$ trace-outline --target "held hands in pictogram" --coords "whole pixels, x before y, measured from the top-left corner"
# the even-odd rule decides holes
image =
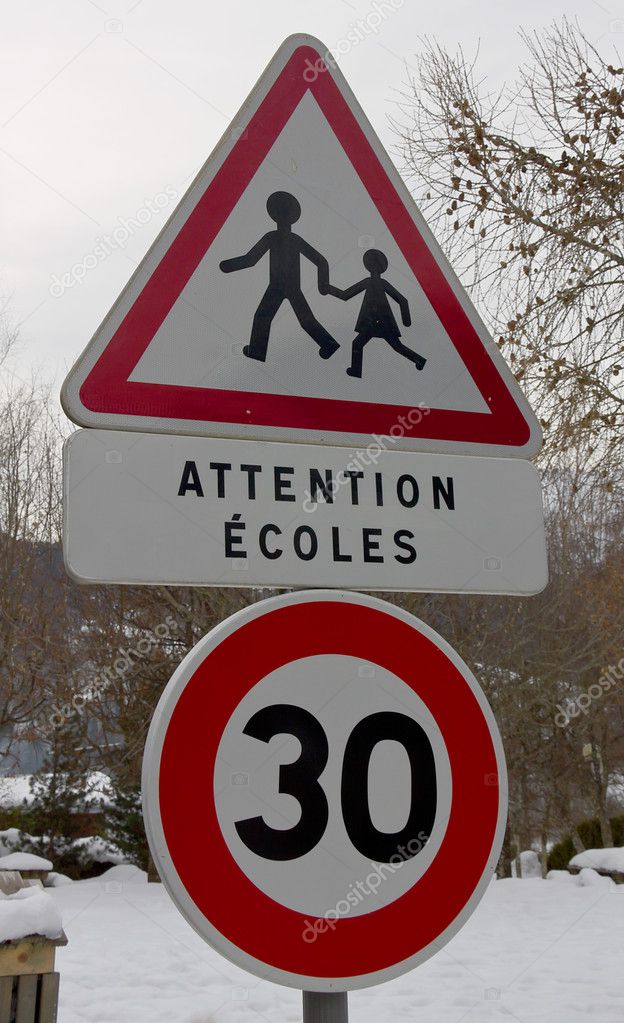
[[[422,370],[427,360],[400,342],[401,333],[390,304],[389,297],[398,305],[404,327],[412,325],[408,300],[382,276],[388,267],[388,260],[380,250],[370,249],[363,254],[363,262],[369,276],[343,290],[330,285],[328,260],[290,228],[301,216],[301,207],[296,198],[287,192],[275,192],[267,199],[267,211],[277,228],[268,232],[244,255],[222,261],[219,268],[226,274],[253,266],[268,252],[269,256],[269,283],[253,318],[250,341],[242,350],[249,359],[265,362],[272,321],[284,300],[289,302],[302,328],[318,344],[320,357],[328,360],[341,346],[315,317],[301,289],[301,256],[305,257],[318,268],[318,292],[348,301],[362,292],[363,298],[355,326],[356,335],[352,343],[351,364],[346,371],[351,377],[362,378],[363,349],[372,338],[383,339],[397,352]]]

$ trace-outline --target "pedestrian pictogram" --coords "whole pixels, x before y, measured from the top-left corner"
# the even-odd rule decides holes
[[[68,378],[63,389],[64,410],[79,425],[115,429],[358,446],[372,436],[390,436],[414,408],[428,411],[395,439],[399,449],[493,455],[532,455],[540,446],[541,432],[531,409],[336,65],[323,57],[324,47],[310,36],[293,36],[284,43]]]
[[[426,360],[409,349],[399,341],[401,334],[388,301],[389,296],[399,305],[404,327],[411,327],[411,321],[408,300],[381,276],[388,269],[388,260],[380,250],[370,249],[364,253],[363,262],[369,277],[343,290],[330,283],[328,260],[290,228],[301,217],[301,208],[295,196],[285,192],[272,193],[267,200],[267,212],[276,225],[276,230],[267,233],[244,255],[224,260],[219,265],[224,274],[253,267],[268,252],[269,260],[269,284],[254,315],[249,344],[243,347],[243,355],[262,362],[266,360],[271,325],[282,303],[288,301],[304,331],[318,344],[320,357],[327,360],[340,348],[339,344],[315,318],[301,288],[301,258],[306,258],[318,268],[318,290],[321,295],[329,294],[346,301],[363,292],[363,301],[355,326],[357,333],[353,342],[351,364],[345,371],[353,377],[362,377],[363,347],[373,338],[385,339],[391,347],[410,361],[419,369],[423,369]]]

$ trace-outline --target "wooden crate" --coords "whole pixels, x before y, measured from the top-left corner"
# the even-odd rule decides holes
[[[32,936],[18,940],[6,942],[0,945],[0,1023],[56,1023],[58,1003],[59,974],[54,971],[56,946],[68,944],[64,935],[60,938],[52,941],[39,936]]]
[[[24,974],[16,976],[0,977],[0,1023],[56,1023],[58,1006],[59,975],[56,971],[43,974]]]

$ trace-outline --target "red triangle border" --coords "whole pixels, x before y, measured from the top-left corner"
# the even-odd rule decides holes
[[[530,440],[531,428],[453,291],[318,51],[302,44],[294,52],[132,306],[80,388],[80,400],[87,409],[97,413],[237,424],[356,434],[389,434],[410,411],[410,407],[320,398],[288,396],[128,381],[128,378],[306,91],[310,90],[415,275],[488,406],[491,413],[428,409],[418,423],[410,424],[410,437],[434,440],[521,447]],[[310,64],[320,71],[313,81],[308,81]]]

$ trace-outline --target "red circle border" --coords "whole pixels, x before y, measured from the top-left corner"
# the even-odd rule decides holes
[[[208,921],[232,944],[273,968],[301,975],[332,978],[363,975],[383,970],[417,954],[443,934],[466,905],[486,870],[497,830],[499,812],[498,763],[490,729],[476,696],[458,668],[431,639],[395,615],[362,604],[318,600],[279,607],[243,624],[211,650],[190,677],[173,710],[164,739],[159,766],[159,796],[162,827],[171,860],[188,895]],[[213,778],[218,746],[229,718],[245,694],[269,673],[288,662],[320,654],[343,654],[381,665],[404,680],[428,706],[442,733],[450,759],[453,791],[450,817],[442,843],[428,870],[408,892],[389,905],[362,916],[337,920],[311,943],[302,936],[315,919],[282,906],[263,893],[242,872],[225,843],[216,815]],[[190,779],[205,779],[203,803]]]

